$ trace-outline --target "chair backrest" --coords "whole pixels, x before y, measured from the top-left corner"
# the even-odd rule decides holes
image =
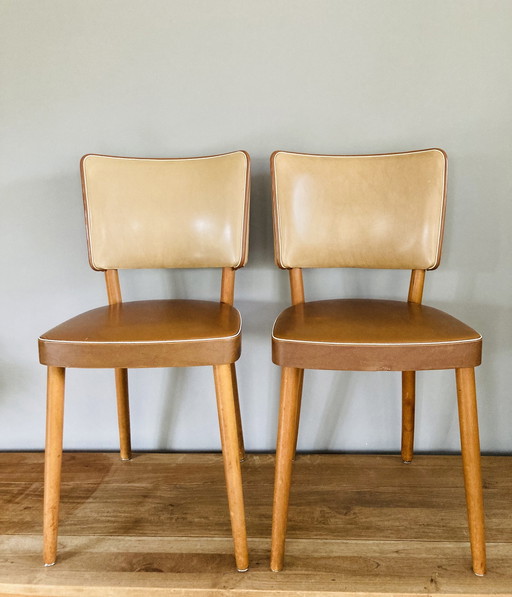
[[[165,268],[242,267],[247,260],[250,161],[247,152],[238,152],[206,157],[178,159],[156,159],[116,157],[90,154],[82,158],[81,171],[90,265],[95,270],[112,270],[128,268]]]
[[[271,156],[276,263],[282,268],[341,267],[402,269],[424,270],[437,268],[440,260],[445,207],[447,159],[445,153],[438,148],[404,153],[354,156],[338,156],[303,154],[278,151]]]

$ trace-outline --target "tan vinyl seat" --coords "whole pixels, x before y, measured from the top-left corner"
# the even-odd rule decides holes
[[[250,164],[247,152],[239,151],[216,156],[178,159],[153,159],[87,155],[80,162],[90,265],[96,270],[105,272],[109,304],[79,315],[55,327],[39,338],[40,362],[48,366],[47,421],[44,514],[44,563],[49,566],[56,562],[63,428],[65,368],[115,368],[121,459],[131,459],[131,450],[127,369],[145,367],[213,366],[236,565],[241,572],[249,568],[240,461],[244,455],[235,366],[241,350],[241,320],[239,312],[233,307],[235,270],[247,262]],[[153,300],[122,302],[118,271],[125,268],[223,268],[219,302],[196,300]]]
[[[462,453],[473,569],[480,576],[486,570],[482,487],[474,367],[481,363],[482,338],[478,332],[444,312],[421,304],[425,271],[436,268],[440,261],[446,194],[446,155],[438,148],[404,153],[357,156],[329,156],[275,152],[271,158],[276,263],[290,274],[292,305],[277,317],[272,334],[273,362],[282,367],[280,412],[277,445],[272,538],[271,568],[276,571],[283,568],[291,474],[297,439],[304,369],[371,371],[402,371],[402,460],[410,463],[413,457],[415,372],[419,370],[455,369],[456,377]],[[344,299],[305,302],[302,269],[312,267],[339,268],[412,269],[408,300]]]

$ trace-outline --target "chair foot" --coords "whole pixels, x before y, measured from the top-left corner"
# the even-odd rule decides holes
[[[405,464],[411,464],[412,462],[412,460],[402,460],[402,463]]]
[[[249,567],[248,567],[244,569],[237,569],[239,573],[244,573],[248,571],[249,569]]]
[[[474,571],[473,570],[474,575],[478,577],[483,577],[487,574],[483,573],[478,573]]]
[[[51,567],[55,565],[56,563],[56,561],[55,561],[51,563],[44,563],[44,567]]]
[[[132,460],[132,457],[128,457],[130,458],[121,458],[120,460],[124,462],[128,462]]]

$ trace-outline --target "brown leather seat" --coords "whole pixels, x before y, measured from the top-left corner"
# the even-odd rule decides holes
[[[61,467],[65,368],[115,368],[121,459],[131,459],[131,450],[127,369],[139,367],[213,366],[223,454],[237,569],[248,569],[248,557],[240,461],[244,453],[235,368],[241,347],[241,320],[239,312],[233,307],[235,270],[246,264],[248,241],[249,186],[249,156],[243,150],[223,155],[182,159],[148,159],[87,155],[80,161],[90,264],[96,270],[105,272],[109,304],[79,315],[53,328],[39,338],[40,362],[48,366],[48,396],[45,471],[44,536],[44,565],[53,565],[56,559]],[[194,300],[153,300],[122,303],[118,269],[149,268],[212,268],[223,268],[219,302]]]
[[[479,444],[474,369],[481,361],[482,339],[478,332],[444,312],[421,304],[425,271],[436,268],[440,260],[446,195],[446,155],[439,149],[413,152],[367,156],[324,156],[276,152],[271,157],[276,263],[290,274],[292,305],[277,316],[272,335],[273,362],[282,367],[280,416],[277,445],[272,540],[271,568],[278,571],[283,567],[289,493],[298,430],[304,369],[371,371],[402,371],[402,460],[409,463],[413,457],[415,374],[418,370],[455,369],[470,536],[474,573],[485,574],[485,545]],[[349,267],[412,270],[408,300],[345,299],[305,302],[302,267]]]

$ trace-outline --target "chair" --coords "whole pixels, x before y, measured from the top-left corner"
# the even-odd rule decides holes
[[[54,328],[39,338],[40,362],[48,367],[44,510],[44,562],[48,567],[56,562],[63,426],[65,368],[111,368],[115,371],[121,458],[127,460],[131,454],[127,368],[213,366],[223,457],[237,568],[242,572],[249,568],[240,461],[244,453],[234,362],[239,358],[241,347],[241,318],[233,303],[235,270],[247,263],[250,161],[247,153],[239,151],[216,156],[181,159],[151,159],[88,155],[82,158],[81,171],[89,257],[92,268],[105,273],[109,305],[86,312]],[[122,302],[118,270],[127,268],[222,268],[220,301],[182,300],[157,300]]]
[[[464,476],[473,568],[476,575],[485,574],[485,547],[482,490],[474,369],[481,361],[481,335],[445,312],[421,305],[425,272],[439,266],[444,219],[446,186],[446,154],[438,148],[404,153],[357,156],[333,156],[275,152],[271,158],[276,263],[279,267],[289,270],[292,305],[277,317],[272,333],[273,362],[281,367],[281,392],[276,461],[272,535],[271,570],[282,570],[292,466],[295,455],[304,369],[402,372],[402,460],[409,463],[413,457],[415,371],[455,368]],[[332,267],[412,269],[407,302],[361,299],[305,301],[302,268]]]

